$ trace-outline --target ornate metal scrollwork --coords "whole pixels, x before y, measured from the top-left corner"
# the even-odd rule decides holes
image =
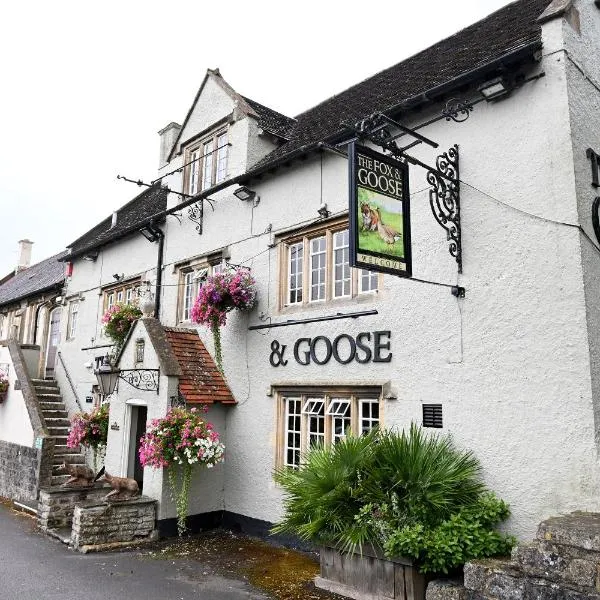
[[[449,121],[451,120],[458,123],[466,121],[469,118],[470,114],[473,110],[473,105],[469,101],[452,98],[446,103],[445,107],[442,111],[442,115]]]
[[[188,207],[188,219],[193,222],[196,223],[195,228],[200,236],[203,232],[204,201],[203,199],[202,199],[197,202],[193,204]]]
[[[121,370],[119,374],[119,378],[138,390],[147,391],[154,391],[159,392],[159,369],[131,369],[129,370]]]
[[[402,151],[394,139],[390,128],[388,119],[381,113],[375,113],[364,119],[355,125],[355,131],[375,144],[390,152],[394,156],[399,157],[402,155]]]
[[[186,399],[185,399],[178,386],[177,392],[177,396],[171,396],[170,398],[170,402],[171,408],[185,408],[186,406]]]
[[[455,145],[446,152],[438,156],[436,160],[436,168],[427,171],[427,180],[431,187],[429,194],[431,209],[436,220],[446,232],[449,243],[449,251],[451,256],[455,257],[459,273],[462,273],[462,254],[460,216],[460,191],[459,168],[459,147]]]

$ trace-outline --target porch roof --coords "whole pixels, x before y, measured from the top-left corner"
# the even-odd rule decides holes
[[[237,404],[235,399],[223,376],[219,371],[212,357],[204,345],[196,330],[189,329],[164,327],[166,337],[180,366],[182,374],[179,378],[179,384],[180,392],[188,403],[212,404],[218,402],[225,404]]]

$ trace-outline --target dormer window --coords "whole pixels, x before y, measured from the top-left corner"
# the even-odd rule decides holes
[[[204,138],[199,142],[192,145],[186,150],[185,159],[186,168],[184,174],[185,181],[184,186],[187,194],[194,195],[211,187],[225,180],[227,175],[228,143],[226,130],[219,130]]]

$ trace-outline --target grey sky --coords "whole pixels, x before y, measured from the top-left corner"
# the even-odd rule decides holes
[[[0,204],[1,208],[0,277],[16,266],[18,239],[33,239],[33,263],[56,253],[138,193],[139,187],[116,180],[117,174],[149,180],[155,177],[158,159],[158,130],[171,121],[182,122],[207,69],[219,67],[224,78],[239,92],[291,117],[357,82],[417,52],[508,3],[504,0],[428,0],[409,2],[372,0],[366,3],[318,0],[290,3],[267,0],[221,2],[132,0],[95,3],[67,0],[23,0],[3,4],[0,43],[3,83],[0,95]]]

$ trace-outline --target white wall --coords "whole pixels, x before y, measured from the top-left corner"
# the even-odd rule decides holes
[[[8,374],[10,385],[8,393],[3,403],[0,403],[0,440],[29,447],[33,447],[34,441],[34,434],[24,400],[22,391],[14,389],[16,377],[14,369],[8,348],[4,346],[0,346],[0,365],[9,365]]]
[[[466,299],[456,300],[447,288],[384,276],[384,287],[376,296],[277,313],[277,249],[267,250],[271,235],[261,235],[270,224],[274,232],[316,217],[316,208],[325,200],[333,214],[347,209],[346,160],[335,155],[316,156],[252,185],[260,195],[260,205],[254,209],[231,196],[221,199],[207,215],[204,234],[199,237],[185,221],[166,241],[170,256],[198,253],[229,244],[232,263],[250,265],[259,285],[259,303],[251,315],[231,315],[222,335],[225,375],[239,403],[227,418],[228,457],[225,467],[225,509],[272,522],[281,514],[281,495],[270,477],[275,464],[275,398],[265,394],[270,385],[285,381],[300,384],[390,381],[399,399],[384,403],[385,426],[406,428],[412,420],[420,422],[422,402],[443,403],[445,428],[463,448],[472,449],[482,462],[488,485],[513,506],[509,529],[523,538],[531,537],[540,519],[573,509],[600,509],[585,302],[578,230],[542,219],[573,223],[578,221],[565,65],[553,51],[563,43],[561,22],[544,25],[545,57],[534,73],[544,69],[546,77],[525,85],[500,103],[478,103],[469,120],[459,125],[441,120],[421,131],[446,149],[458,142],[460,150],[464,274],[459,276],[443,232],[430,213],[424,170],[410,167],[414,278],[466,287]],[[391,328],[393,360],[390,364],[299,366],[292,359],[286,368],[274,369],[267,361],[274,338],[290,348],[299,336],[350,334]],[[359,308],[377,308],[379,316],[251,332],[246,331],[262,311],[277,321],[330,314]],[[165,290],[163,321],[175,323],[176,287]],[[431,165],[437,153],[422,145],[412,153]],[[210,349],[212,338],[203,327],[199,331]],[[176,283],[176,275],[167,273],[166,283]],[[431,116],[425,110],[418,123]]]

